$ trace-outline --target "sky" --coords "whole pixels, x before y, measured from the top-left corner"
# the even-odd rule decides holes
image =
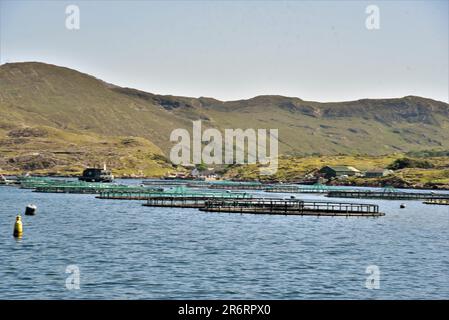
[[[365,98],[385,98],[415,95],[449,102],[449,8],[448,1],[188,1],[0,1],[0,63],[31,61],[38,61],[72,68],[111,83],[155,93],[196,97],[205,96],[225,100],[245,99],[260,95],[273,94],[298,97],[305,100],[325,101],[344,101]],[[80,11],[80,28],[76,30],[66,28],[66,6],[76,4]],[[367,5],[376,5],[379,9],[379,29],[367,29]]]

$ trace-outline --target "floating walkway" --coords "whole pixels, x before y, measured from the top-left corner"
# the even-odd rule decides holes
[[[147,180],[142,183],[146,185],[171,186],[185,186],[189,188],[221,189],[222,190],[257,190],[276,193],[326,193],[331,190],[349,190],[346,188],[341,188],[333,186],[328,186],[321,184],[308,185],[276,184],[266,184],[259,182],[251,182],[229,181],[222,180],[218,181],[209,181],[187,180]]]
[[[449,194],[445,194],[441,193],[440,194],[432,193],[412,192],[390,191],[356,191],[329,191],[327,196],[333,198],[348,198],[371,199],[399,200],[417,200],[440,199],[444,199],[449,200]]]
[[[445,199],[431,198],[433,199],[429,199],[423,202],[424,204],[435,205],[449,205],[449,199]]]
[[[220,181],[218,182],[212,182],[210,183],[208,188],[211,189],[236,190],[265,190],[268,186],[259,182],[246,182],[224,181]]]
[[[249,200],[253,197],[246,193],[225,193],[221,194],[217,193],[213,193],[209,194],[197,194],[173,195],[153,196],[147,199],[147,203],[143,204],[143,206],[156,207],[166,207],[189,208],[204,208],[207,201],[216,200],[238,200],[236,199],[245,200],[243,199]]]
[[[44,177],[19,177],[17,180],[20,185],[20,188],[25,189],[36,189],[37,187],[41,187],[50,185],[54,184],[69,183],[69,181],[68,180],[56,179],[52,179]]]
[[[217,180],[207,181],[197,180],[179,179],[167,180],[162,179],[158,180],[145,180],[141,183],[145,185],[168,186],[183,186],[191,188],[207,188],[212,189],[235,190],[264,190],[267,186],[267,184],[263,184],[259,182],[243,182],[235,181]]]
[[[93,183],[72,181],[68,182],[63,182],[59,181],[57,182],[43,185],[35,186],[34,189],[35,192],[48,193],[60,193],[83,194],[100,194],[106,192],[123,192],[132,193],[155,192],[164,190],[160,188],[138,187],[139,186],[120,185],[107,183]]]
[[[153,192],[148,190],[146,191],[139,191],[115,190],[104,190],[99,193],[99,195],[95,197],[99,199],[120,200],[146,200],[151,197],[157,195],[161,194],[163,192]]]
[[[148,200],[148,204],[154,203],[154,207],[158,203],[162,206],[168,206],[170,205],[165,205],[161,202],[173,203],[176,208],[176,202],[181,204],[187,201],[204,201],[217,198],[222,199],[251,199],[252,195],[242,192],[226,192],[206,191],[188,189],[179,187],[174,189],[159,191],[136,192],[118,191],[113,190],[109,191],[101,192],[97,198],[102,199],[125,200]]]
[[[26,189],[34,189],[34,192],[47,193],[61,193],[84,194],[98,194],[107,191],[125,191],[131,193],[155,191],[162,191],[162,188],[155,188],[136,186],[108,183],[90,182],[86,182],[74,180],[53,179],[42,177],[23,177],[19,179],[21,188]]]
[[[258,182],[220,181],[209,181],[187,180],[148,180],[142,182],[146,185],[171,186],[184,186],[190,188],[200,188],[220,190],[249,190],[262,191],[274,193],[327,193],[330,191],[346,191],[349,189],[335,186],[329,186],[321,184],[307,185],[279,184],[266,184]]]
[[[278,185],[273,185],[266,187],[265,191],[275,193],[327,193],[330,191],[348,191],[348,189],[334,186],[329,186],[321,184],[305,185],[290,185],[276,184]]]
[[[166,179],[168,180],[162,179],[156,179],[154,180],[146,180],[142,181],[143,186],[144,185],[155,186],[185,186],[188,184],[195,184],[200,181],[191,180],[177,179]]]
[[[214,200],[206,201],[204,207],[199,209],[202,211],[211,212],[262,214],[285,215],[298,215],[327,216],[353,216],[376,217],[382,216],[385,214],[380,212],[378,205],[368,204],[346,203],[342,203],[315,201],[289,200],[275,199],[228,200],[227,200]]]

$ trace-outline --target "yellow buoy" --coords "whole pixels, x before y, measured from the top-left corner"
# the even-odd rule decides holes
[[[21,217],[19,214],[16,218],[16,221],[14,227],[14,231],[13,233],[14,237],[22,237],[23,231],[23,227]]]

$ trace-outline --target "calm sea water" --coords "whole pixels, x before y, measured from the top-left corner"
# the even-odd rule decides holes
[[[93,195],[44,194],[7,187],[0,187],[0,299],[383,299],[449,299],[449,206],[429,206],[416,201],[408,201],[406,210],[398,208],[401,201],[356,200],[356,202],[378,203],[387,216],[379,218],[307,217],[205,213],[194,209],[182,209],[142,207],[139,201],[96,200]],[[19,241],[11,237],[15,216],[23,211],[28,202],[38,204],[37,216],[23,216],[24,236]],[[380,289],[365,288],[366,269],[370,265],[378,265],[380,272]],[[77,265],[80,271],[80,290],[66,289],[67,265]],[[301,195],[308,199],[326,199],[318,195]]]

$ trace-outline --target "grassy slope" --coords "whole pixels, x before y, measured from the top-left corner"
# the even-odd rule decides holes
[[[159,146],[168,144],[167,138],[173,128],[188,126],[189,122],[172,114],[164,109],[142,100],[123,95],[109,89],[108,85],[90,76],[66,68],[56,67],[38,63],[25,63],[23,64],[8,64],[0,67],[1,90],[0,95],[0,112],[2,116],[0,124],[8,124],[45,125],[72,132],[93,133],[108,136],[139,136],[149,139]]]
[[[0,111],[2,115],[1,122],[31,125],[45,125],[67,130],[80,130],[105,135],[128,136],[140,136],[150,140],[168,154],[171,144],[169,140],[170,132],[176,128],[191,128],[191,120],[202,119],[204,127],[233,128],[279,128],[281,154],[320,154],[353,153],[383,154],[433,148],[449,148],[449,106],[444,103],[417,97],[409,97],[398,99],[368,100],[338,103],[321,103],[304,101],[297,98],[274,96],[262,96],[247,100],[223,102],[214,99],[160,96],[139,91],[111,86],[93,77],[70,69],[39,63],[22,63],[0,65]]]
[[[302,155],[315,153],[326,154],[336,154],[340,153],[349,154],[364,153],[377,155],[390,153],[433,148],[449,148],[449,124],[448,117],[444,114],[429,112],[432,118],[421,122],[419,118],[403,120],[396,119],[390,114],[385,112],[380,120],[381,107],[377,116],[375,108],[371,108],[372,114],[367,112],[366,116],[354,114],[349,110],[344,116],[329,117],[311,114],[306,116],[303,110],[279,108],[279,101],[267,98],[259,103],[234,109],[234,112],[238,112],[238,117],[230,117],[226,108],[210,109],[207,113],[222,127],[265,128],[279,128],[280,148],[282,154]],[[342,104],[318,104],[317,111],[337,109],[342,108]],[[360,109],[368,109],[366,103],[360,102]],[[301,102],[306,105],[311,103]],[[410,109],[410,113],[416,112]]]
[[[397,154],[393,154],[388,156],[351,156],[347,155],[335,156],[318,156],[296,157],[281,157],[279,160],[279,164],[278,171],[274,178],[282,181],[289,181],[302,178],[307,173],[320,168],[326,165],[346,165],[353,166],[363,171],[380,168],[384,168],[396,159],[401,157],[403,155]],[[267,177],[259,176],[259,168],[254,164],[253,166],[237,166],[231,169],[227,173],[229,177],[240,177],[246,179],[254,179],[263,178],[270,179],[274,177]]]
[[[449,106],[444,103],[417,97],[408,97],[399,99],[367,100],[339,103],[321,103],[304,101],[299,99],[275,96],[262,96],[247,100],[224,102],[208,98],[161,96],[130,89],[115,87],[90,76],[70,69],[39,63],[20,63],[0,65],[0,167],[4,170],[20,169],[20,165],[13,166],[9,160],[40,152],[58,163],[44,171],[67,172],[79,170],[86,164],[108,162],[118,173],[131,174],[159,175],[172,168],[160,158],[161,153],[167,155],[172,144],[169,140],[170,132],[176,128],[191,129],[191,120],[202,119],[204,127],[230,128],[279,128],[280,154],[289,155],[319,154],[332,155],[341,153],[353,155],[342,159],[335,157],[320,158],[312,157],[281,160],[280,178],[295,176],[323,164],[352,164],[361,168],[383,167],[395,156],[381,157],[356,157],[356,153],[377,155],[434,148],[449,149]],[[47,137],[30,137],[17,140],[8,136],[8,132],[24,126],[43,128],[49,132]],[[134,136],[139,143],[124,144],[122,140]],[[253,175],[254,167],[248,166],[241,175]],[[229,174],[235,174],[236,167]]]
[[[397,153],[386,156],[371,156],[367,155],[359,156],[328,156],[288,157],[281,157],[279,161],[279,169],[275,176],[260,176],[258,166],[254,165],[248,166],[234,166],[227,171],[226,177],[247,180],[264,179],[269,180],[274,179],[279,181],[288,182],[298,180],[304,177],[307,173],[320,168],[326,165],[344,165],[353,166],[363,171],[386,168],[391,163],[395,160],[405,155]],[[434,186],[443,186],[449,189],[449,157],[431,157],[433,158],[425,158],[435,166],[431,169],[409,168],[395,171],[393,175],[383,178],[370,179],[362,178],[351,178],[346,181],[337,182],[337,184],[383,186],[393,184],[397,181],[402,182],[397,185],[406,185],[423,188],[424,187],[430,188]]]
[[[103,136],[91,133],[87,134],[75,133],[44,126],[38,126],[33,129],[38,129],[45,134],[37,137],[11,137],[7,134],[12,131],[0,130],[0,173],[7,174],[18,174],[31,171],[35,174],[66,175],[78,175],[86,166],[101,166],[105,163],[113,169],[114,174],[121,176],[161,176],[173,170],[171,164],[167,163],[160,149],[149,141],[143,138],[133,137]]]

